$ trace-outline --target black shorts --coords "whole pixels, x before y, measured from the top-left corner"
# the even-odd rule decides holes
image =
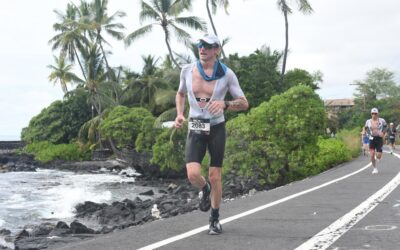
[[[378,152],[382,152],[383,142],[383,138],[378,136],[373,136],[373,137],[372,141],[371,138],[369,142],[369,147],[370,149],[374,149]]]
[[[226,137],[225,122],[223,122],[216,125],[210,127],[210,134],[203,134],[197,133],[193,130],[189,130],[186,142],[185,151],[185,157],[186,163],[194,162],[201,163],[205,155],[207,148],[210,156],[210,166],[215,167],[222,167],[223,160],[224,156],[225,144]]]

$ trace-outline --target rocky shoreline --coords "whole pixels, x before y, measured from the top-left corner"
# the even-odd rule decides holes
[[[43,249],[81,240],[81,239],[93,237],[97,234],[104,234],[129,227],[147,223],[160,218],[166,218],[190,212],[199,208],[198,190],[191,186],[185,177],[171,179],[144,175],[140,177],[133,170],[128,168],[122,163],[116,160],[77,162],[54,162],[47,164],[41,164],[35,161],[31,155],[16,155],[12,153],[0,154],[0,173],[11,171],[34,171],[38,168],[54,169],[80,172],[87,171],[94,173],[107,172],[135,177],[135,180],[125,185],[131,185],[156,187],[156,193],[151,189],[139,195],[149,198],[147,199],[136,198],[135,200],[126,199],[108,204],[87,201],[76,206],[76,213],[73,221],[69,224],[61,220],[55,224],[46,222],[39,225],[26,225],[23,230],[12,236],[9,230],[0,228],[0,236],[7,240],[2,244],[0,240],[0,249],[12,249],[12,245],[17,249]],[[254,182],[237,176],[233,172],[225,177],[224,182],[223,198],[225,201],[242,195],[265,189]],[[152,215],[151,210],[156,205],[160,214]]]

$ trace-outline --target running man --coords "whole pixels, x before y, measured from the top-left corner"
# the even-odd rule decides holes
[[[393,152],[395,148],[395,140],[397,132],[396,127],[395,129],[394,124],[395,123],[391,122],[387,131],[388,136],[389,140],[390,153],[393,154]]]
[[[385,131],[387,124],[384,119],[379,117],[379,113],[377,108],[371,109],[371,114],[372,118],[367,120],[365,124],[364,130],[369,136],[369,149],[371,160],[373,167],[372,174],[378,174],[377,164],[382,156],[383,139],[385,135]],[[374,157],[376,153],[376,158]]]
[[[217,59],[221,49],[221,44],[218,38],[214,35],[205,35],[199,41],[197,46],[199,50],[199,60],[182,68],[179,87],[176,96],[176,102],[177,116],[175,120],[175,128],[181,128],[185,119],[184,115],[185,97],[187,94],[190,107],[189,114],[188,133],[185,150],[185,159],[188,178],[192,185],[202,190],[199,194],[200,199],[199,210],[206,212],[211,208],[209,234],[218,234],[222,233],[222,227],[219,221],[219,211],[222,195],[221,171],[224,155],[226,135],[225,126],[224,110],[237,111],[247,110],[249,106],[246,98],[240,86],[237,78],[234,72]],[[207,149],[210,157],[210,164],[208,174],[208,181],[201,174],[201,163],[205,155]],[[228,90],[233,98],[231,101],[223,101]]]

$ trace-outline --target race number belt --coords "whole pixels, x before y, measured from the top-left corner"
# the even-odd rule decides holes
[[[210,129],[210,119],[191,118],[190,118],[189,123],[189,128],[190,130],[195,131],[209,133]]]

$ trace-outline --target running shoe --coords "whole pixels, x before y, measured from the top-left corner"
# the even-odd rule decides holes
[[[213,219],[215,220],[212,220],[210,219],[209,233],[207,234],[212,235],[217,235],[222,233],[222,226],[217,218],[217,220]]]
[[[372,173],[373,174],[378,174],[378,169],[375,167],[374,166]]]
[[[211,190],[207,190],[209,191],[200,191],[199,194],[200,203],[199,204],[199,209],[204,212],[206,212],[210,210],[211,206],[211,201],[210,196]]]

